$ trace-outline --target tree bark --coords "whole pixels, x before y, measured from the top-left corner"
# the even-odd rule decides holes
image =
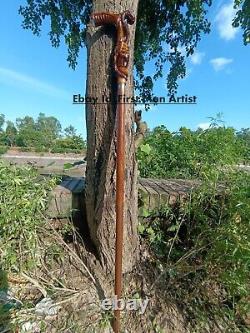
[[[116,218],[115,209],[116,179],[116,128],[115,124],[116,118],[116,103],[108,104],[86,105],[87,139],[87,158],[86,181],[86,202],[87,220],[90,232],[90,237],[96,248],[98,256],[103,267],[107,273],[114,273],[115,247],[115,222]],[[102,96],[115,97],[117,89],[116,78],[114,71],[113,60],[116,38],[116,31],[110,27],[95,28],[90,24],[88,28],[87,49],[88,62],[86,95],[98,97],[98,101],[102,101]],[[137,210],[137,169],[135,155],[133,122],[134,116],[134,110],[133,105],[126,105],[125,144],[126,166],[124,232],[123,272],[131,271],[138,257]],[[138,0],[123,0],[117,1],[93,0],[93,12],[112,12],[119,13],[129,9],[136,17]],[[136,23],[130,27],[130,72],[126,87],[126,96],[133,96],[133,56],[135,29]]]

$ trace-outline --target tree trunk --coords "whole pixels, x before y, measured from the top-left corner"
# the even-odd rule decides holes
[[[115,246],[115,222],[116,218],[115,209],[116,179],[116,106],[114,102],[109,104],[86,105],[87,141],[86,198],[87,219],[91,238],[96,248],[98,256],[103,267],[107,273],[114,272]],[[87,45],[88,59],[87,79],[86,96],[98,97],[98,102],[102,101],[102,96],[115,97],[117,88],[113,64],[113,56],[116,39],[116,31],[110,27],[102,27],[97,29],[90,25],[88,29]],[[125,150],[126,160],[126,167],[124,233],[123,272],[131,270],[138,257],[137,212],[137,171],[135,155],[133,121],[134,117],[134,110],[133,105],[126,105],[126,121],[125,136],[126,146]],[[129,9],[136,17],[138,0],[110,0],[93,0],[93,12],[112,12],[119,13]],[[126,87],[126,96],[133,96],[133,79],[132,70],[135,29],[135,25],[130,27],[130,73]]]

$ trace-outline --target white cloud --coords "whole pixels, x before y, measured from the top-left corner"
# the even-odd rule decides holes
[[[201,123],[197,125],[197,128],[199,128],[203,130],[205,130],[209,128],[210,127],[210,123],[206,122],[208,123]]]
[[[191,59],[192,64],[197,65],[201,64],[203,57],[204,59],[205,53],[203,52],[197,52],[199,51],[195,52],[190,56],[190,61]]]
[[[230,40],[234,39],[239,29],[232,26],[232,22],[236,12],[236,9],[234,9],[234,2],[230,0],[230,1],[223,5],[220,9],[218,13],[215,18],[215,22],[216,22],[220,37],[225,40]]]
[[[0,67],[0,81],[1,81],[8,84],[15,85],[28,88],[28,89],[37,91],[37,92],[55,97],[66,99],[70,99],[70,93],[53,85],[30,76],[7,68]]]
[[[215,71],[219,71],[224,69],[227,65],[233,62],[233,59],[226,58],[222,57],[218,57],[218,58],[211,59],[210,62],[212,65]]]

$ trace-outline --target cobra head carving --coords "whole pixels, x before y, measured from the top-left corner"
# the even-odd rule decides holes
[[[128,44],[129,40],[129,29],[128,25],[132,25],[135,21],[135,16],[129,11],[127,10],[120,14],[112,13],[104,13],[106,12],[92,14],[91,18],[92,18],[96,26],[111,25],[115,26],[117,33],[117,40],[115,48],[114,61],[114,68],[117,76],[123,78],[127,80],[128,76],[129,56],[129,48]]]

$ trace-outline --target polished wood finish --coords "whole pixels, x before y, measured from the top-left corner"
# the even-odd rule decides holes
[[[92,18],[96,26],[111,25],[115,26],[117,34],[117,38],[114,57],[114,69],[116,73],[118,87],[117,92],[118,100],[116,116],[117,138],[116,154],[117,158],[116,163],[116,238],[115,261],[115,294],[118,300],[118,305],[122,295],[122,268],[123,246],[124,213],[125,163],[125,103],[119,103],[119,96],[125,96],[125,85],[128,78],[129,54],[129,30],[128,25],[132,25],[135,20],[134,16],[129,11],[125,11],[121,14],[109,13],[96,13],[92,14]],[[113,328],[115,333],[120,333],[120,310],[115,310]]]
[[[118,104],[117,109],[117,152],[116,175],[116,238],[115,261],[115,294],[119,300],[122,296],[122,269],[123,247],[123,240],[124,218],[124,195],[125,173],[125,104]],[[113,328],[115,333],[120,332],[120,311],[116,309],[115,313],[114,324]],[[125,95],[125,78],[118,78],[118,95]]]
[[[112,25],[116,27],[117,35],[117,40],[115,48],[114,61],[114,68],[117,76],[123,78],[127,80],[128,76],[129,54],[129,44],[128,46],[129,38],[129,29],[128,25],[132,25],[135,21],[135,17],[129,11],[125,11],[121,14],[109,13],[95,13],[91,16],[96,26],[108,25]]]

